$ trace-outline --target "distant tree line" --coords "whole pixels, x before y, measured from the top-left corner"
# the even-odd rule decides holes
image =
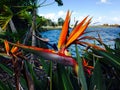
[[[114,27],[120,27],[120,24],[103,24],[103,26]]]
[[[64,22],[64,19],[60,17],[61,18],[58,18],[57,22],[53,21],[50,19],[43,18],[45,17],[43,16],[40,17],[42,18],[44,22],[40,24],[42,24],[42,26],[62,26]]]

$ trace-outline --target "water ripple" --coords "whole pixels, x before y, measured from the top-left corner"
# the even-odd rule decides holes
[[[92,32],[84,34],[87,36],[92,36],[98,38],[98,34],[99,34],[104,43],[108,45],[113,48],[114,47],[114,43],[113,39],[118,38],[119,37],[120,29],[120,28],[114,27],[106,27],[108,28],[101,27],[97,28],[99,27],[94,28],[90,27],[89,29],[88,27],[86,31],[94,31]],[[50,40],[50,42],[48,43],[52,44],[56,44],[57,45],[59,37],[61,30],[49,30],[51,31],[46,31],[41,33],[42,37],[45,38],[49,38]],[[73,44],[69,49],[70,51],[75,52],[75,48],[73,48],[74,46]],[[94,42],[89,40],[85,40],[91,43],[96,43]],[[73,55],[75,54],[73,53],[72,53]]]

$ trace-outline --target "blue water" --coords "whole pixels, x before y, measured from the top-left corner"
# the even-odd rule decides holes
[[[120,29],[120,28],[114,27],[106,27],[108,28],[102,27],[98,27],[100,28],[96,27],[92,28],[93,27],[88,27],[90,28],[87,28],[86,32],[92,31],[94,32],[86,33],[85,36],[92,36],[98,38],[98,34],[99,34],[103,42],[108,45],[112,48],[114,48],[114,40],[113,42],[114,39],[119,37]],[[43,32],[41,34],[43,38],[49,38],[50,42],[48,43],[52,44],[56,44],[57,46],[57,44],[61,30],[51,30]],[[69,49],[71,52],[72,50],[72,55],[76,54],[75,53],[75,48],[73,44]],[[91,43],[97,43],[95,44],[99,43],[92,40],[85,40]]]

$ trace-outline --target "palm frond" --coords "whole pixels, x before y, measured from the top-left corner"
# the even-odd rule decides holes
[[[9,7],[8,7],[4,5],[3,8],[3,12],[1,12],[0,17],[0,25],[2,29],[2,30],[6,30],[6,28],[9,22],[13,16],[13,14]]]

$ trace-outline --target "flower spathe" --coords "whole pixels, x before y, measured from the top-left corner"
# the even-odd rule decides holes
[[[18,47],[15,46],[14,45],[10,51],[10,47],[9,44],[7,40],[4,40],[5,49],[8,56],[9,54],[10,56],[10,53],[14,54],[15,53],[18,51]]]
[[[88,63],[84,58],[83,60],[83,64],[84,70],[89,74],[87,75],[91,75],[92,74],[91,70],[95,69],[94,68],[93,66],[88,65]]]
[[[58,51],[53,50],[49,49],[40,48],[32,46],[28,46],[21,44],[16,44],[9,42],[7,43],[9,43],[16,46],[17,47],[19,47],[25,50],[36,54],[48,60],[51,60],[55,62],[63,64],[63,65],[72,66],[74,71],[75,71],[76,75],[78,74],[78,64],[76,60],[70,56],[70,55],[67,49],[68,49],[68,47],[72,44],[76,43],[76,42],[80,36],[81,36],[85,33],[84,32],[88,26],[91,20],[91,18],[87,20],[88,16],[83,19],[78,25],[76,25],[70,33],[68,37],[69,24],[70,22],[70,17],[71,15],[69,11],[68,11],[64,22],[60,36],[58,42]],[[7,51],[10,49],[6,50]],[[13,51],[14,53],[14,50]]]

